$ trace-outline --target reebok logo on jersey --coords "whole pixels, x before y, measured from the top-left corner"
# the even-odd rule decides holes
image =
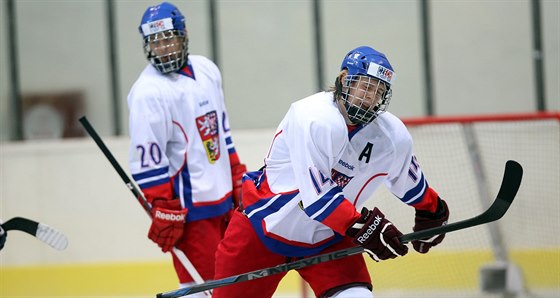
[[[375,231],[383,218],[378,215],[375,217],[375,219],[372,224],[370,224],[368,228],[361,236],[357,238],[357,240],[360,244],[364,244],[367,240]]]
[[[180,214],[164,213],[158,210],[156,210],[155,217],[158,218],[169,221],[173,221],[182,222],[185,220],[185,216],[184,214]]]
[[[354,170],[354,166],[342,160],[339,160],[338,163],[339,164],[344,167],[352,171]]]

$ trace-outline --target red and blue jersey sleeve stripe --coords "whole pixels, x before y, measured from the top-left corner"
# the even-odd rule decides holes
[[[342,200],[344,200],[344,196],[341,189],[338,187],[333,187],[325,194],[318,200],[309,206],[305,207],[305,213],[311,218],[318,221],[322,221],[331,214],[336,207],[341,204]]]
[[[360,215],[349,201],[345,199],[344,195],[340,187],[336,186],[330,190],[317,201],[305,208],[305,213],[311,218],[321,222],[329,227],[339,234],[344,235],[349,226],[358,219]]]
[[[417,203],[421,202],[426,191],[429,186],[428,185],[425,179],[423,174],[421,174],[419,181],[416,186],[411,189],[407,192],[406,192],[404,196],[400,198],[399,199],[406,204],[411,205],[417,204]]]
[[[149,202],[152,203],[155,198],[173,199],[173,190],[171,182],[168,171],[168,167],[163,167],[161,168],[155,169],[140,173],[131,175],[141,189]]]
[[[299,194],[299,191],[281,194],[273,194],[269,197],[264,197],[253,204],[247,207],[244,211],[247,215],[258,236],[269,249],[278,254],[287,256],[300,257],[306,256],[319,253],[326,248],[331,245],[338,242],[342,239],[341,235],[334,234],[334,236],[326,239],[320,243],[312,244],[307,244],[295,241],[291,241],[275,235],[266,229],[266,224],[264,220],[267,216],[278,211],[290,201]],[[244,183],[251,183],[249,180]]]
[[[225,138],[229,156],[230,162],[230,163],[232,166],[236,165],[240,163],[240,159],[239,158],[232,140],[231,136],[228,136]]]
[[[406,193],[400,200],[416,209],[421,210],[427,210],[434,213],[437,206],[437,202],[438,194],[428,184],[422,172],[419,181],[417,185]],[[414,173],[409,172],[409,175]]]
[[[231,136],[227,136],[225,139],[229,155],[230,154],[235,153],[236,151],[234,146],[233,143]]]
[[[167,183],[171,180],[170,179],[168,171],[168,167],[163,167],[161,168],[155,169],[140,173],[132,175],[134,179],[141,189],[148,188],[159,185]]]

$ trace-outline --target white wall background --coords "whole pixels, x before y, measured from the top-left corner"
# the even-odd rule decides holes
[[[436,1],[431,1],[431,14],[435,109],[437,115],[520,112],[535,111],[535,98],[530,0],[459,1]],[[312,11],[312,1],[278,0],[253,1],[249,0],[217,0],[219,59],[223,74],[225,91],[233,129],[274,128],[290,103],[317,91]],[[79,90],[85,94],[87,116],[99,126],[100,135],[111,135],[113,125],[112,118],[105,0],[74,1],[70,0],[19,0],[15,2],[17,18],[17,41],[22,94]],[[360,45],[370,45],[387,54],[398,75],[390,110],[401,117],[424,115],[424,86],[419,1],[410,0],[388,1],[353,1],[330,0],[322,2],[323,41],[325,81],[322,87],[330,85],[337,73],[342,57],[351,49]],[[121,124],[125,135],[128,130],[126,95],[145,63],[137,28],[146,6],[158,3],[154,1],[116,0],[115,7],[118,64],[120,88]],[[560,110],[560,0],[542,0],[542,22],[545,70],[546,103],[549,110]],[[6,7],[7,0],[0,0],[0,15],[3,21],[0,32],[0,141],[9,140],[13,129],[13,114],[10,93]],[[211,56],[211,47],[207,0],[174,1],[187,18],[191,53]]]
[[[66,234],[70,242],[66,251],[56,251],[42,244],[32,237],[18,232],[10,232],[7,244],[0,254],[0,264],[9,266],[16,265],[109,262],[119,262],[168,258],[147,237],[150,220],[93,140],[86,138],[61,141],[38,141],[3,144],[0,172],[0,218],[6,220],[15,216],[29,217],[57,228]],[[482,198],[477,192],[476,172],[469,158],[468,147],[459,125],[411,128],[416,154],[428,181],[448,203],[452,211],[451,222],[466,219],[482,212],[497,194],[503,173],[505,161],[512,159],[521,163],[524,169],[524,177],[519,193],[507,214],[499,221],[508,250],[558,248],[560,244],[560,220],[558,216],[560,209],[560,127],[557,119],[537,123],[530,122],[518,124],[480,124],[476,129],[483,169],[488,179],[490,198]],[[274,133],[273,129],[238,130],[233,136],[237,151],[250,171],[261,167]],[[403,233],[411,232],[413,224],[413,209],[405,206],[382,187],[368,203],[368,207],[379,206]],[[490,240],[487,225],[450,234],[441,250],[490,250]],[[127,156],[129,141],[126,137],[105,137],[105,142],[123,168],[128,172]]]
[[[16,265],[108,262],[123,262],[135,260],[166,259],[170,256],[161,253],[157,246],[147,239],[150,219],[97,146],[90,138],[59,141],[38,141],[3,144],[1,153],[0,182],[0,219],[7,220],[16,216],[22,216],[42,222],[62,231],[69,238],[69,247],[64,251],[57,251],[20,232],[10,232],[6,246],[0,253],[0,265]],[[240,131],[233,137],[240,157],[250,169],[257,169],[262,166],[263,158],[275,130],[260,130]],[[129,139],[125,137],[106,137],[104,141],[122,167],[129,173],[127,156]]]

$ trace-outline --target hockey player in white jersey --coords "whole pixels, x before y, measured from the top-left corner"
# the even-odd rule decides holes
[[[395,73],[385,55],[369,47],[357,47],[345,56],[334,87],[328,91],[318,93],[293,103],[277,129],[263,167],[260,171],[247,173],[243,181],[242,211],[235,213],[216,254],[216,271],[215,280],[276,265],[299,258],[361,245],[373,260],[379,261],[406,255],[409,249],[397,239],[402,234],[377,207],[372,210],[362,207],[380,185],[384,185],[401,201],[416,209],[414,231],[421,230],[445,224],[449,216],[447,205],[429,185],[413,153],[411,136],[402,122],[386,110],[390,100]],[[363,256],[356,255],[299,269],[299,274],[308,282],[317,297],[372,297],[372,284]],[[214,289],[213,298],[254,297],[271,297],[285,273]],[[423,254],[443,240],[444,234],[433,238],[413,242],[414,249]]]
[[[214,276],[214,252],[222,237],[233,208],[238,205],[241,189],[241,178],[246,170],[245,165],[240,162],[231,138],[221,81],[221,73],[215,64],[205,57],[188,54],[188,36],[183,14],[172,4],[165,2],[147,8],[142,18],[139,29],[144,42],[144,51],[149,62],[131,89],[128,96],[130,135],[129,163],[132,175],[152,206],[153,220],[148,235],[165,253],[175,246],[184,252],[202,278],[208,280]],[[174,254],[172,260],[182,287],[194,281]]]

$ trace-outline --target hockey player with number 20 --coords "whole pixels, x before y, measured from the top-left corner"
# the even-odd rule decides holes
[[[402,234],[377,207],[372,210],[362,207],[380,185],[384,185],[401,201],[416,209],[414,231],[444,225],[450,215],[447,205],[428,184],[412,150],[411,136],[402,122],[386,110],[390,100],[395,73],[386,56],[370,47],[363,46],[352,50],[345,56],[334,86],[330,90],[312,95],[293,103],[275,132],[263,169],[248,173],[243,180],[242,210],[235,212],[216,254],[216,280],[281,264],[287,261],[361,245],[371,258],[377,261],[404,256],[409,249],[398,240]],[[332,297],[343,298],[372,297],[372,283],[362,254],[297,269],[302,278],[308,282],[317,297]],[[214,289],[213,298],[271,297],[285,272],[261,278]],[[444,234],[428,239],[413,242],[413,248],[424,254],[443,240]]]
[[[214,272],[214,252],[222,237],[233,208],[238,205],[241,188],[241,178],[246,169],[239,159],[232,141],[224,99],[220,72],[216,65],[205,57],[188,53],[188,35],[183,14],[172,4],[164,2],[147,8],[142,18],[139,29],[144,42],[144,51],[149,62],[131,89],[128,96],[130,135],[129,163],[133,178],[142,190],[152,207],[153,219],[148,236],[153,241],[165,252],[172,250],[174,246],[184,252],[204,280],[212,279]],[[181,286],[186,286],[194,280],[174,254],[173,261]]]

